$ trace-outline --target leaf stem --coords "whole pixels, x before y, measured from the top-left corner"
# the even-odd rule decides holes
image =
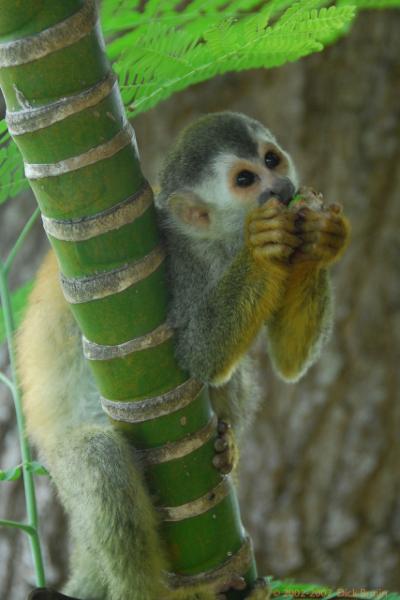
[[[9,253],[8,257],[5,261],[3,266],[5,274],[8,275],[9,271],[16,256],[23,244],[26,238],[40,213],[39,207],[37,207],[29,219],[26,223],[13,246]]]
[[[4,526],[12,528],[17,528],[26,532],[29,536],[33,536],[36,534],[36,530],[31,526],[25,523],[23,523],[11,520],[5,519],[0,519],[0,526]]]
[[[36,581],[38,587],[45,587],[45,579],[42,555],[38,531],[38,524],[37,509],[33,473],[25,466],[33,461],[25,429],[25,422],[22,407],[21,396],[18,384],[16,362],[14,344],[14,337],[15,327],[11,302],[6,266],[0,262],[0,298],[2,305],[12,378],[13,381],[12,392],[16,415],[20,447],[23,465],[23,476],[26,508],[28,520],[30,545],[35,569]],[[29,229],[26,225],[13,248],[20,247],[26,234]],[[33,214],[32,216],[27,225],[33,220]]]
[[[1,372],[0,373],[0,381],[9,388],[12,394],[14,395],[15,391],[15,387],[13,383],[6,375]]]

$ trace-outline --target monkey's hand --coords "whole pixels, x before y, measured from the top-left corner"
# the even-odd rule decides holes
[[[236,469],[238,462],[239,454],[232,428],[230,424],[223,420],[219,420],[218,425],[218,436],[215,442],[214,446],[216,453],[213,459],[213,465],[223,474],[227,474]]]
[[[350,228],[349,222],[342,213],[342,207],[337,204],[330,204],[326,210],[322,211],[314,211],[307,207],[302,207],[296,214],[296,231],[301,240],[301,244],[292,255],[290,259],[291,264],[304,263],[326,267],[340,258],[347,246],[349,240]]]
[[[288,264],[290,259],[295,251],[303,242],[296,234],[296,223],[298,220],[298,214],[287,210],[285,206],[276,198],[272,198],[263,205],[252,210],[247,217],[246,226],[246,245],[250,250],[254,259],[259,263],[272,262],[279,263],[283,265]]]
[[[297,212],[296,231],[301,243],[290,258],[290,274],[286,281],[286,289],[279,309],[268,321],[268,333],[270,344],[270,355],[277,370],[286,381],[297,381],[315,361],[332,328],[332,296],[327,268],[342,255],[348,243],[350,227],[339,205],[330,205],[326,210],[314,210],[304,205]]]

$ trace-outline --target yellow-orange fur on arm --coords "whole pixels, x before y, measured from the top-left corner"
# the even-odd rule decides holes
[[[213,300],[213,307],[217,314],[225,314],[224,321],[223,334],[218,336],[218,327],[215,331],[215,345],[220,347],[215,356],[214,371],[211,376],[212,383],[218,385],[229,379],[231,373],[237,363],[246,352],[264,323],[275,311],[280,302],[287,273],[280,265],[272,263],[266,267],[251,259],[245,249],[237,258],[229,273],[220,283],[217,294]],[[232,284],[236,277],[239,284],[237,290]]]
[[[318,356],[321,346],[328,336],[331,329],[333,307],[328,275],[326,269],[319,269],[311,271],[303,265],[293,267],[292,275],[287,288],[281,308],[267,324],[271,358],[278,373],[287,381],[295,382],[301,377]]]
[[[333,311],[333,303],[328,271],[328,267],[342,256],[348,244],[350,235],[350,224],[342,214],[340,205],[332,205],[325,211],[315,211],[308,208],[298,211],[301,218],[297,226],[297,231],[302,243],[295,251],[290,260],[290,271],[281,307],[267,324],[269,336],[271,358],[276,369],[286,381],[297,381],[317,358],[324,342],[328,337],[332,327]]]

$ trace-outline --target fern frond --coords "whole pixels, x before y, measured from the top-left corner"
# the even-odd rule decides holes
[[[101,15],[104,32],[110,39],[107,49],[119,77],[123,99],[131,117],[151,108],[174,93],[223,73],[247,69],[276,67],[320,50],[347,31],[354,18],[355,9],[400,7],[400,0],[299,0],[294,2],[289,0],[240,0],[190,0],[182,7],[182,0],[122,0],[102,0]],[[4,122],[0,122],[0,203],[27,188],[21,157],[14,143],[9,139]]]
[[[264,6],[262,10],[248,16],[238,16],[215,20],[213,26],[196,34],[186,27],[172,28],[159,22],[152,23],[140,37],[140,28],[130,34],[131,47],[125,50],[116,66],[120,79],[123,98],[133,116],[149,109],[178,90],[225,72],[264,67],[269,68],[281,65],[322,49],[325,42],[342,31],[354,19],[354,9],[347,7],[339,9],[335,7],[325,8],[325,0],[309,0],[293,3],[282,13],[282,9],[289,3],[275,0]],[[272,25],[267,24],[272,15],[276,16],[278,10],[282,14]]]
[[[108,52],[113,59],[126,49],[130,48],[132,43],[143,34],[143,31],[155,22],[170,27],[185,27],[186,31],[194,36],[201,36],[202,32],[220,21],[231,18],[238,18],[260,7],[260,0],[191,0],[184,10],[180,9],[181,0],[164,0],[160,2],[156,0],[150,0],[146,3],[142,12],[138,11],[139,2],[133,3],[129,0],[103,0],[101,13],[103,29],[106,36],[117,33],[121,35],[109,45]],[[283,11],[291,4],[290,0],[267,0],[264,4],[263,9],[271,18]],[[320,0],[319,5],[327,3]]]
[[[338,0],[337,4],[339,7],[352,5],[356,6],[357,10],[372,9],[400,8],[400,0]]]
[[[355,11],[354,6],[345,6],[340,8],[332,6],[318,9],[314,8],[307,10],[300,9],[296,14],[295,19],[289,19],[284,23],[288,31],[292,31],[295,33],[309,33],[314,39],[320,41],[324,46],[335,38],[336,36],[342,32],[346,25],[351,23],[355,15]],[[281,28],[281,20],[277,26]]]
[[[17,195],[24,190],[28,188],[28,183],[24,175],[24,169],[21,155],[15,144],[11,139],[4,120],[0,121],[0,204],[4,202],[9,198]]]

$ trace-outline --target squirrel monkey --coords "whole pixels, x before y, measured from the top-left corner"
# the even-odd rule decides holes
[[[291,156],[281,148],[272,134],[260,123],[239,113],[223,112],[205,116],[184,130],[166,159],[160,177],[160,191],[156,198],[160,228],[168,249],[170,300],[169,322],[176,331],[176,353],[179,363],[194,377],[209,384],[212,403],[220,421],[214,466],[226,473],[232,466],[229,426],[239,440],[255,411],[260,394],[255,385],[255,371],[248,351],[260,329],[266,332],[271,360],[277,373],[287,381],[297,381],[315,360],[332,326],[332,302],[327,269],[344,251],[350,228],[338,205],[317,209],[307,197],[297,206],[288,206],[299,184]],[[224,589],[185,590],[166,595],[161,575],[166,566],[157,532],[157,519],[144,482],[140,460],[120,433],[112,429],[101,407],[99,395],[82,354],[80,333],[59,287],[56,259],[51,251],[41,266],[18,339],[18,357],[28,432],[49,467],[70,520],[72,548],[70,576],[64,593],[87,600],[214,600],[224,597]],[[250,593],[249,598],[263,600],[269,593],[261,586]],[[243,589],[244,581],[238,575],[231,588]]]

